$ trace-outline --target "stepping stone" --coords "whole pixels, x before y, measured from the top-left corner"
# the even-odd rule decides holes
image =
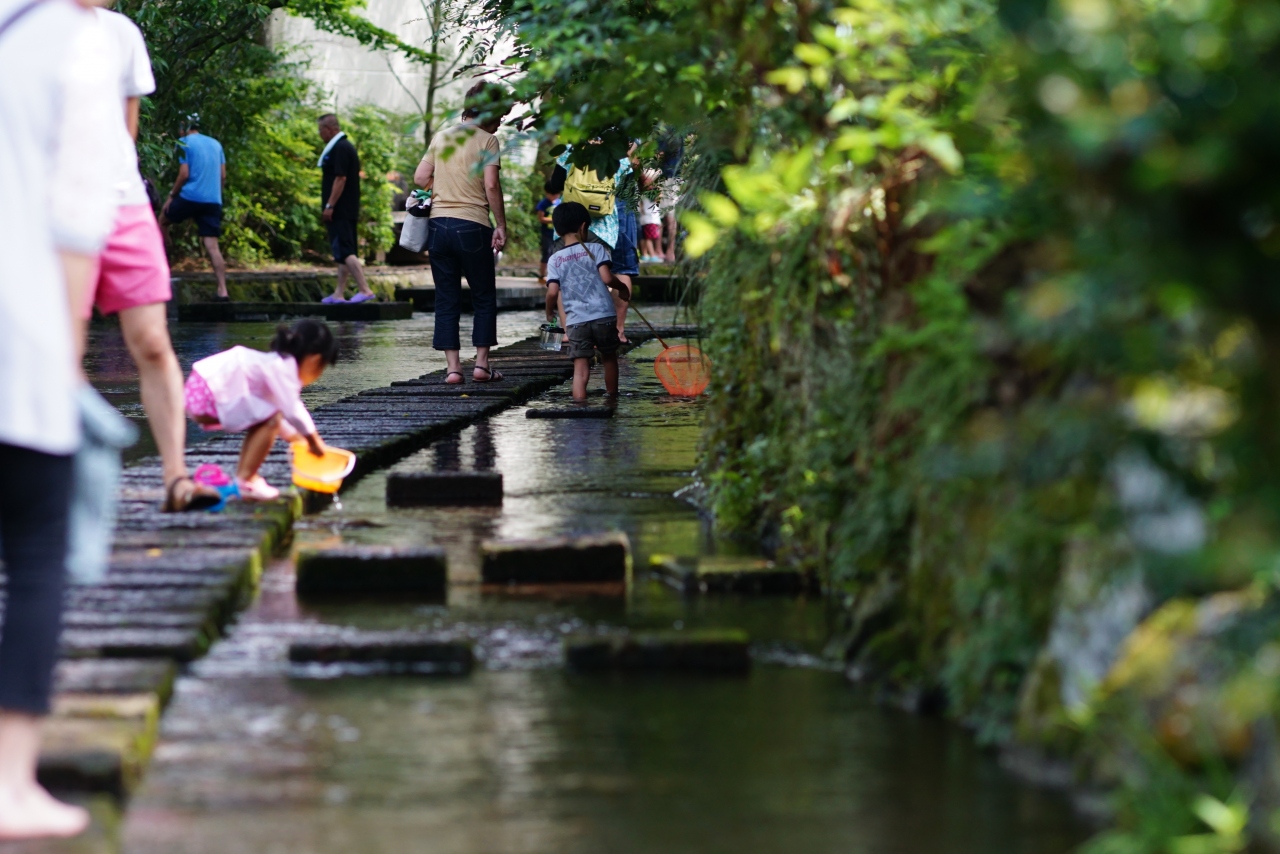
[[[302,552],[297,557],[296,592],[302,598],[360,595],[413,595],[434,600],[444,600],[447,589],[447,564],[444,550],[436,548],[415,548],[348,546],[340,548]]]
[[[159,699],[154,693],[113,697],[73,696],[58,698],[54,714],[44,723],[37,779],[46,786],[54,789],[105,792],[122,799],[134,788],[140,779],[157,737],[159,714]]]
[[[798,595],[808,592],[815,592],[815,585],[811,576],[796,569],[778,566],[769,560],[744,556],[717,556],[697,558],[677,557],[669,555],[653,555],[650,559],[651,567],[666,583],[688,595],[725,593],[757,595]]]
[[[702,630],[637,632],[622,636],[569,636],[564,642],[566,662],[571,669],[582,671],[622,670],[627,671],[698,671],[742,673],[750,669],[749,639],[745,631],[706,629]]]
[[[155,694],[163,700],[167,699],[178,667],[171,661],[162,659],[86,659],[59,662],[55,674],[55,691],[60,694]]]
[[[290,644],[288,656],[290,662],[296,664],[379,664],[416,672],[434,672],[460,675],[470,672],[474,665],[474,653],[470,641],[441,638],[430,635],[388,632],[369,632],[345,637],[294,641]]]
[[[387,477],[386,500],[388,506],[407,507],[412,506],[493,505],[502,504],[504,491],[502,474],[498,472],[464,471],[392,471]]]
[[[165,658],[188,663],[203,654],[208,649],[209,639],[202,629],[135,628],[112,629],[68,629],[61,634],[61,656],[67,658]]]
[[[526,418],[533,419],[604,419],[613,418],[615,411],[615,407],[601,406],[576,407],[552,407],[529,409],[525,411]]]
[[[489,541],[482,544],[482,582],[492,584],[544,584],[586,582],[594,583],[628,581],[631,563],[628,537],[620,531],[606,534],[513,541]]]

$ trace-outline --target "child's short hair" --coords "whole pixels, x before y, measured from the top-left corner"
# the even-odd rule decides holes
[[[305,318],[297,322],[291,327],[285,324],[279,324],[270,345],[270,351],[292,356],[300,362],[305,356],[319,354],[326,366],[336,364],[339,357],[338,343],[325,322],[311,318]]]
[[[551,180],[547,180],[544,184],[544,194],[555,194],[561,191],[555,190],[555,186]]]
[[[553,226],[557,234],[561,236],[576,233],[585,225],[589,225],[591,218],[586,206],[576,202],[563,202],[554,208],[552,216]]]

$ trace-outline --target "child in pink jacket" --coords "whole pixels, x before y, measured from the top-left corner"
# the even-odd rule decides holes
[[[325,322],[305,318],[291,327],[279,326],[267,353],[239,345],[195,363],[185,385],[185,407],[191,418],[208,430],[246,431],[246,435],[236,470],[236,483],[242,500],[267,501],[279,497],[279,490],[269,485],[258,473],[277,436],[289,441],[304,437],[314,455],[323,455],[325,447],[300,396],[302,387],[316,381],[338,358],[338,344]]]

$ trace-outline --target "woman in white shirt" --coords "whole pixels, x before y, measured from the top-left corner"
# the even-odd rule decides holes
[[[48,713],[64,596],[67,524],[72,478],[72,457],[80,441],[75,395],[80,380],[73,343],[72,299],[83,297],[94,260],[111,230],[117,203],[109,178],[111,151],[97,139],[97,132],[119,114],[110,44],[90,13],[72,0],[0,0],[0,245],[4,266],[0,276],[0,550],[7,579],[5,617],[0,633],[0,840],[75,835],[88,826],[87,812],[54,800],[35,780],[41,718]]]

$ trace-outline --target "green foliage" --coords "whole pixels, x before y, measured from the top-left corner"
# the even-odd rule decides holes
[[[319,219],[319,176],[314,164],[319,149],[314,120],[321,111],[312,88],[299,75],[297,66],[261,43],[263,30],[271,10],[279,8],[310,18],[320,29],[356,38],[360,43],[403,52],[421,61],[431,58],[422,48],[406,45],[356,14],[357,0],[271,0],[261,3],[238,0],[181,0],[159,3],[148,0],[125,0],[119,7],[143,29],[157,78],[158,92],[144,100],[138,145],[142,169],[163,196],[177,172],[176,147],[181,122],[191,113],[200,114],[202,130],[222,142],[228,161],[228,178],[224,200],[224,249],[231,258],[244,262],[298,258],[307,247],[323,251],[323,229]],[[360,152],[366,173],[374,177],[364,189],[363,208],[370,221],[360,225],[371,252],[390,244],[390,190],[383,184],[390,134],[388,117],[366,112],[353,115],[352,137],[356,128],[369,139]],[[199,254],[194,235],[177,229],[179,254]]]
[[[631,137],[647,138],[658,122],[691,127],[697,139],[688,189],[699,205],[684,217],[715,368],[702,469],[721,525],[759,535],[786,559],[815,567],[849,607],[844,648],[857,669],[915,696],[942,693],[952,711],[993,741],[1012,737],[1019,695],[1047,638],[1069,544],[1078,534],[1123,543],[1159,600],[1251,584],[1273,599],[1280,535],[1280,304],[1280,179],[1270,163],[1280,143],[1276,90],[1280,7],[1274,0],[1000,0],[828,0],[799,4],[682,0],[617,3],[493,0],[520,36],[518,91],[537,106],[529,124],[568,143],[602,137],[588,152],[605,167]],[[1262,824],[1245,825],[1252,795],[1227,769],[1214,778],[1144,736],[1160,723],[1141,699],[1135,711],[1070,739],[1119,763],[1120,829],[1099,841],[1095,851],[1239,851]],[[1237,653],[1209,656],[1224,681],[1202,689],[1247,723],[1276,713],[1274,694],[1239,688],[1266,664],[1280,621],[1267,611]],[[1158,503],[1182,501],[1183,518],[1125,497],[1117,484],[1135,456],[1157,471]],[[1142,533],[1149,516],[1163,519],[1162,537]],[[1100,578],[1129,566],[1091,568]]]

